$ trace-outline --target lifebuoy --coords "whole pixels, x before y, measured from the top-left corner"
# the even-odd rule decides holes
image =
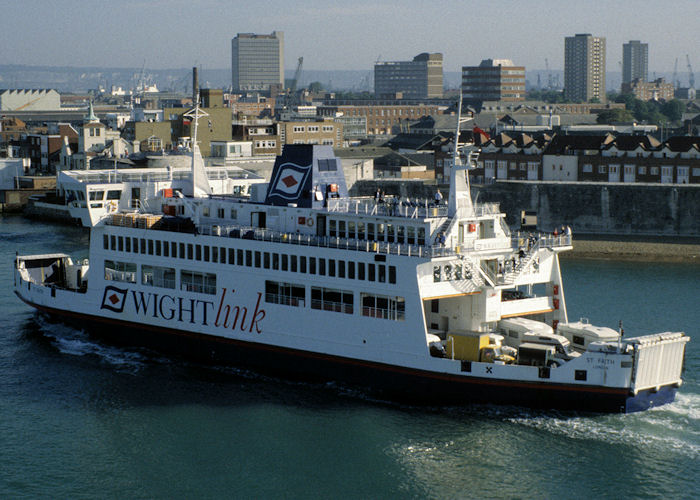
[[[312,218],[308,218],[307,220],[307,224],[310,228],[311,227],[314,225],[314,220]]]

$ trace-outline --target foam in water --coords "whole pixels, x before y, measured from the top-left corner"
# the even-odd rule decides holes
[[[625,415],[614,415],[562,418],[543,416],[507,418],[513,423],[530,427],[578,440],[592,440],[620,444],[661,451],[674,451],[695,459],[700,458],[700,444],[697,431],[693,430],[694,424],[678,427],[677,417],[672,417],[672,413],[683,413],[687,416],[698,413],[696,404],[683,407],[688,403],[675,403],[644,412]]]
[[[52,322],[42,315],[37,315],[36,321],[42,333],[47,337],[52,339],[52,343],[60,353],[77,356],[83,356],[94,355],[102,362],[134,372],[138,371],[145,366],[146,357],[141,353],[101,344],[92,339],[85,331],[77,329],[65,324]]]

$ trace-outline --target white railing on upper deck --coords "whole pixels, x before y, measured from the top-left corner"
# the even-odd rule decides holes
[[[567,247],[572,245],[572,234],[561,234],[555,235],[547,233],[534,233],[516,232],[511,235],[512,237],[513,247],[520,249],[525,249],[529,250],[536,246],[540,248],[550,248]]]
[[[475,204],[474,208],[475,214],[478,217],[488,215],[492,215],[501,213],[500,210],[500,203],[482,203],[480,204]]]
[[[309,246],[388,254],[428,258],[442,256],[457,255],[453,249],[441,247],[432,247],[428,245],[405,244],[324,236],[282,232],[248,226],[230,225],[199,224],[198,229],[198,234],[282,243]]]
[[[444,203],[437,205],[432,201],[426,199],[415,201],[402,201],[398,198],[392,197],[386,197],[381,203],[372,198],[328,199],[328,212],[339,213],[344,213],[356,215],[381,215],[393,217],[420,218],[428,218],[443,217],[447,216],[448,206]]]
[[[69,176],[80,182],[88,184],[107,184],[129,182],[165,182],[171,180],[186,180],[191,178],[191,170],[187,168],[174,168],[169,172],[162,168],[152,169],[132,169],[128,171],[121,170],[77,171],[63,171]],[[236,167],[206,167],[205,171],[209,180],[220,180],[229,178],[238,179],[259,179],[258,174]]]

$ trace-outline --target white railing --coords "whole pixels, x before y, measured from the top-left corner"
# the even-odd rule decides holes
[[[282,232],[248,226],[230,225],[199,225],[198,234],[213,236],[226,237],[309,246],[368,252],[392,255],[402,255],[416,257],[430,258],[434,256],[445,256],[456,255],[454,250],[449,248],[433,247],[425,245],[418,245],[394,243],[346,238],[334,237]]]
[[[423,218],[446,217],[448,208],[446,204],[435,205],[434,202],[426,199],[413,202],[407,201],[402,201],[398,198],[388,197],[381,203],[372,198],[336,199],[328,199],[328,212],[339,213],[345,213],[357,215],[382,215],[392,217],[419,218]]]

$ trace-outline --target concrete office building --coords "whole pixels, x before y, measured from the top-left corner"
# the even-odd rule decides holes
[[[284,41],[283,32],[275,30],[272,34],[266,35],[247,33],[239,33],[232,41],[232,82],[233,90],[237,92],[256,91],[269,91],[275,88],[281,89],[284,85]]]
[[[375,96],[379,98],[387,96],[395,96],[400,93],[403,98],[412,99],[439,98],[443,97],[443,57],[441,53],[422,53],[414,57],[412,61],[391,61],[377,62],[374,67],[374,82]]]
[[[622,84],[630,83],[636,79],[646,82],[648,81],[648,45],[637,40],[633,40],[623,44],[622,77]]]
[[[565,37],[565,55],[564,96],[566,100],[587,102],[597,98],[601,102],[605,101],[606,38],[602,37],[594,37],[589,34],[576,34],[574,37]]]
[[[475,67],[462,66],[462,91],[463,99],[469,103],[480,103],[484,101],[523,101],[525,97],[525,66],[515,66],[510,59],[486,59],[481,61],[480,65]]]

